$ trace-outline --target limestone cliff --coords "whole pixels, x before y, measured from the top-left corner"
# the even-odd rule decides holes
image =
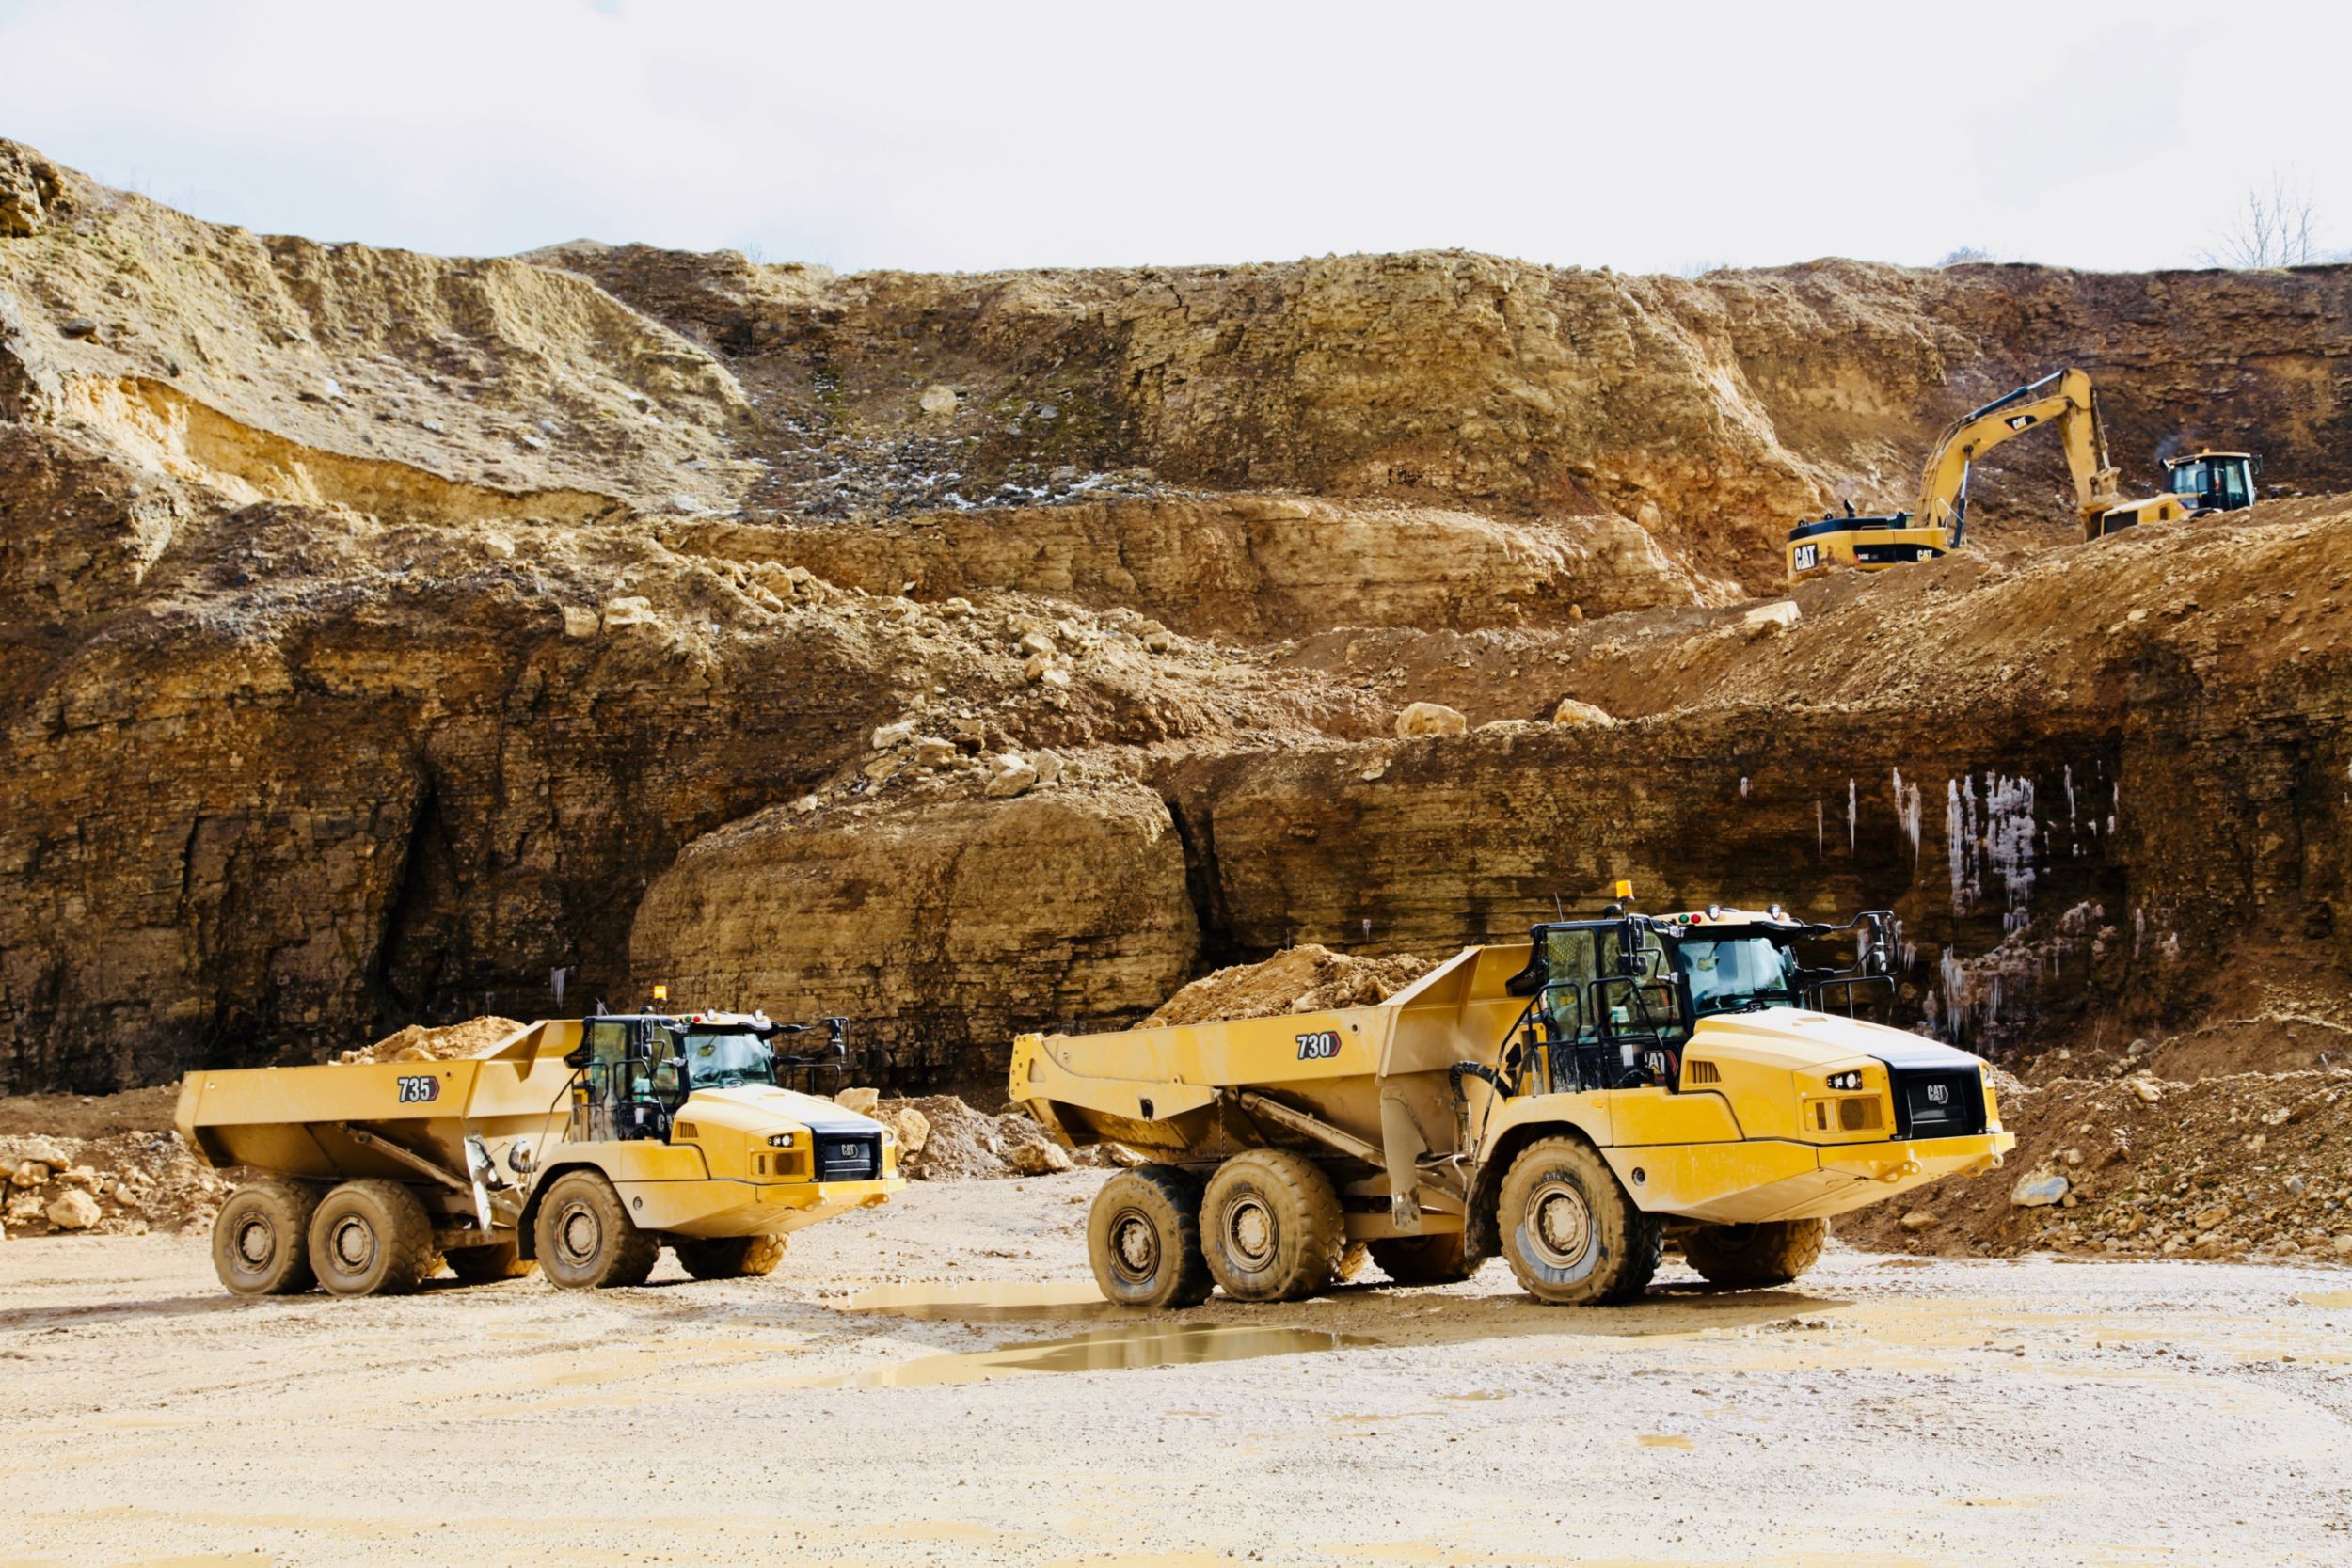
[[[2126,467],[2147,483],[2157,446],[2185,438],[2264,450],[2270,479],[2312,494],[2351,486],[2346,269],[2099,277],[2017,266],[1923,272],[1839,261],[1688,280],[1557,270],[1456,253],[1261,265],[927,278],[580,244],[500,261],[451,261],[206,225],[0,142],[0,1091],[151,1083],[194,1065],[316,1057],[417,1022],[543,1014],[662,979],[703,1001],[857,1017],[886,1082],[979,1080],[1015,1028],[1141,1016],[1193,972],[1293,941],[1423,954],[1515,928],[1627,873],[1657,902],[1770,896],[1821,913],[1894,903],[1913,941],[1905,1006],[1945,1029],[2017,1051],[2278,999],[2324,1011],[2345,979],[2345,508],[2322,499],[2086,547],[2069,543],[2055,453],[2015,442],[1980,479],[1973,558],[1802,591],[1793,610],[1757,614],[1788,518],[1844,495],[1894,503],[1946,418],[2059,363],[2090,368]],[[1416,698],[1459,707],[1470,734],[1396,741],[1395,713]],[[1549,726],[1563,696],[1619,716],[1615,725]]]

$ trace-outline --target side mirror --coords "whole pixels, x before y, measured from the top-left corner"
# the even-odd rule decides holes
[[[677,1098],[682,1081],[682,1061],[673,1058],[660,1063],[653,1069],[651,1082],[654,1094],[666,1102]]]
[[[566,1066],[577,1069],[589,1066],[593,1060],[593,1053],[590,1046],[584,1043],[566,1053],[563,1059]]]

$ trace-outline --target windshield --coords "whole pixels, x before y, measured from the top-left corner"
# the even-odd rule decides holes
[[[690,1032],[685,1036],[683,1052],[688,1067],[690,1085],[692,1088],[735,1086],[749,1083],[772,1083],[771,1056],[768,1046],[755,1034],[739,1032]]]
[[[1795,954],[1762,936],[1721,939],[1688,938],[1677,944],[1679,965],[1688,975],[1693,1009],[1698,1016],[1759,1006],[1798,1005]]]
[[[2199,460],[2176,465],[2171,473],[2171,489],[2176,495],[2199,495],[2206,488],[2205,465]]]

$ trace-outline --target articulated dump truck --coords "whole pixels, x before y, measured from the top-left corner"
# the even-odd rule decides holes
[[[176,1115],[179,1131],[210,1164],[248,1172],[215,1218],[212,1251],[221,1282],[239,1294],[289,1294],[319,1286],[341,1296],[410,1291],[446,1262],[460,1280],[478,1284],[540,1270],[558,1287],[588,1288],[642,1284],[666,1244],[691,1275],[705,1279],[767,1275],[780,1262],[788,1232],[860,1207],[882,1203],[901,1185],[892,1131],[787,1083],[833,1069],[844,1053],[838,1019],[823,1050],[796,1059],[775,1042],[808,1026],[773,1024],[762,1015],[644,1013],[535,1022],[476,1058],[194,1072],[184,1079]]]
[[[1470,947],[1378,1006],[1091,1036],[1019,1037],[1010,1059],[1010,1094],[1070,1145],[1118,1144],[1152,1162],[1112,1178],[1092,1207],[1090,1263],[1106,1298],[1147,1307],[1197,1305],[1217,1286],[1238,1300],[1298,1300],[1353,1271],[1363,1252],[1401,1284],[1456,1282],[1500,1250],[1525,1291],[1546,1304],[1612,1303],[1641,1294],[1672,1239],[1701,1275],[1724,1287],[1758,1287],[1792,1281],[1819,1257],[1830,1216],[1996,1164],[2012,1145],[1979,1058],[1860,1016],[1892,1005],[1893,916],[1876,911],[1840,927],[1734,910],[1647,916],[1614,906],[1599,919],[1537,925],[1527,942]],[[1847,932],[1857,938],[1851,967],[1806,969],[1798,948]]]

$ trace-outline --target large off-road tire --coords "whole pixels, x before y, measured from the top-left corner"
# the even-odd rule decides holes
[[[394,1180],[368,1179],[344,1182],[333,1188],[319,1202],[308,1227],[310,1264],[323,1289],[341,1296],[408,1293],[437,1273],[442,1261],[434,1245],[432,1221],[421,1200],[405,1185]]]
[[[754,1236],[720,1239],[682,1239],[673,1242],[673,1249],[686,1273],[700,1281],[764,1276],[773,1272],[786,1256],[787,1243],[784,1236]]]
[[[1117,1304],[1153,1308],[1195,1307],[1208,1298],[1216,1284],[1202,1255],[1200,1228],[1200,1185],[1193,1177],[1170,1165],[1151,1164],[1117,1173],[1100,1189],[1089,1212],[1088,1233],[1089,1262],[1104,1298]]]
[[[550,1282],[564,1289],[591,1289],[641,1285],[647,1278],[659,1256],[660,1243],[654,1234],[638,1228],[611,1182],[600,1172],[576,1169],[558,1178],[540,1203],[533,1222],[534,1248],[541,1270]]]
[[[1597,1152],[1581,1138],[1557,1135],[1530,1144],[1513,1162],[1501,1189],[1498,1218],[1503,1253],[1523,1289],[1547,1305],[1591,1305],[1621,1302],[1640,1295],[1656,1271],[1662,1251],[1661,1222],[1638,1209]]]
[[[446,1255],[448,1265],[460,1282],[474,1285],[494,1283],[526,1276],[535,1272],[536,1263],[520,1258],[518,1243],[507,1243],[452,1250]]]
[[[1819,1259],[1828,1234],[1828,1221],[1818,1218],[1739,1225],[1701,1225],[1683,1236],[1681,1243],[1686,1259],[1708,1282],[1728,1288],[1777,1287],[1796,1280]]]
[[[1377,1239],[1370,1243],[1371,1259],[1397,1285],[1411,1286],[1458,1283],[1470,1277],[1476,1264],[1468,1257],[1465,1235],[1460,1232]]]
[[[317,1282],[309,1256],[309,1227],[319,1198],[319,1189],[309,1184],[272,1179],[239,1186],[219,1211],[213,1227],[212,1254],[217,1275],[229,1291],[243,1295],[294,1294],[311,1290]]]
[[[1211,1273],[1229,1296],[1245,1301],[1294,1301],[1311,1296],[1333,1281],[1345,1245],[1343,1215],[1331,1180],[1307,1157],[1290,1150],[1259,1148],[1228,1159],[1208,1180],[1200,1213],[1201,1248]]]

